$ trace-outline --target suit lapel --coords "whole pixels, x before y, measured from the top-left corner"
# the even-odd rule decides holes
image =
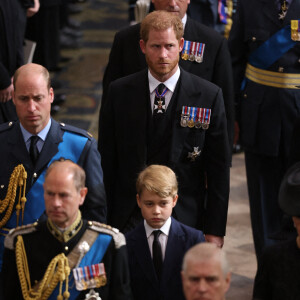
[[[173,123],[173,130],[172,143],[170,157],[170,162],[176,162],[179,158],[183,148],[185,140],[190,128],[186,127],[181,127],[180,122],[182,110],[182,106],[199,106],[199,98],[201,97],[201,93],[199,90],[195,90],[195,87],[191,84],[190,75],[185,71],[181,67],[181,73],[180,78],[178,84],[180,84],[179,88],[176,108],[175,117]]]
[[[24,140],[23,136],[21,131],[19,121],[14,127],[12,130],[12,134],[10,135],[9,136],[8,143],[10,146],[12,156],[20,163],[22,163],[26,171],[34,169],[27,149]]]
[[[161,282],[162,287],[166,287],[169,280],[169,279],[173,280],[172,279],[173,274],[178,270],[174,270],[174,267],[178,267],[178,262],[179,264],[182,259],[183,255],[182,244],[182,237],[184,234],[177,221],[173,218],[172,217],[172,221],[169,234],[168,239],[165,256],[165,259],[163,263],[163,269],[162,284]]]
[[[49,162],[52,157],[58,152],[58,145],[62,140],[63,132],[60,128],[59,124],[55,121],[52,118],[51,122],[51,126],[47,136],[43,147],[36,164],[36,171],[38,172],[44,168]]]
[[[136,229],[135,235],[131,238],[134,240],[134,245],[133,249],[135,253],[136,258],[141,268],[145,275],[152,284],[154,288],[158,291],[159,284],[158,281],[155,271],[151,256],[145,230],[143,223],[140,223]]]

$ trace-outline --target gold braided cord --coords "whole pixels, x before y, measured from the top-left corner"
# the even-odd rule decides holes
[[[31,284],[28,264],[27,257],[24,244],[23,239],[21,235],[17,236],[16,251],[16,260],[18,273],[24,300],[45,300],[49,298],[53,291],[56,287],[58,283],[60,283],[59,290],[59,295],[57,296],[57,300],[69,299],[70,293],[68,292],[69,280],[70,269],[67,257],[62,253],[53,258],[49,264],[43,278],[39,283],[36,288],[32,288]],[[65,285],[67,290],[62,294],[63,281],[66,281]]]
[[[17,212],[17,227],[18,225],[20,210],[21,208],[24,215],[24,212],[26,199],[25,195],[26,187],[27,172],[26,172],[24,167],[21,163],[20,165],[16,166],[13,171],[11,175],[6,196],[4,200],[0,200],[0,213],[3,213],[6,209],[6,213],[0,222],[0,228],[2,228],[7,222],[10,219],[15,201],[16,196],[17,192],[17,188],[19,187],[19,199],[18,203],[16,207]],[[22,206],[20,203],[25,204]]]
[[[233,6],[233,2],[232,0],[228,0],[226,1],[227,11],[227,24],[225,26],[224,34],[225,38],[227,38],[228,39],[232,24],[232,20]]]

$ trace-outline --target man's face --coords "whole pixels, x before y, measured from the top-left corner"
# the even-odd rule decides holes
[[[161,31],[151,30],[149,32],[149,37],[146,43],[142,40],[140,42],[141,50],[145,55],[148,66],[152,75],[159,81],[163,82],[170,78],[176,71],[178,67],[179,54],[182,49],[184,41],[182,38],[179,42],[176,38],[173,28],[169,28],[166,30]]]
[[[187,261],[186,270],[182,272],[183,288],[186,300],[221,300],[225,299],[225,294],[229,288],[230,280],[230,274],[229,272],[225,278],[221,268],[221,264],[219,260],[214,257],[204,262],[197,262]]]
[[[18,79],[16,83],[14,94],[13,101],[15,105],[17,114],[21,124],[26,130],[33,134],[39,133],[47,124],[50,118],[51,104],[53,101],[54,95],[52,87],[48,90],[47,83],[42,75],[33,73],[23,72],[25,73],[20,73]]]
[[[182,19],[186,13],[188,5],[189,5],[190,1],[191,0],[152,0],[153,5],[154,3],[155,10],[163,10],[174,13]]]
[[[171,216],[173,208],[176,204],[178,196],[173,197],[162,198],[155,193],[147,191],[149,190],[144,190],[141,195],[137,195],[137,200],[139,208],[140,207],[143,218],[144,218],[150,227],[155,228],[161,228],[169,217]]]
[[[87,189],[83,188],[78,192],[73,181],[73,174],[67,169],[63,165],[53,169],[48,175],[45,180],[44,187],[44,197],[46,209],[46,213],[49,218],[56,225],[61,228],[66,228],[72,225],[76,219],[79,207],[79,206],[83,204]]]

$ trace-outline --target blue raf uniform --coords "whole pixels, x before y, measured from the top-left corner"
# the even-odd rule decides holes
[[[23,225],[35,222],[44,213],[44,203],[42,186],[44,173],[52,160],[62,157],[72,160],[80,165],[86,171],[86,185],[88,188],[88,193],[81,210],[84,218],[97,221],[106,222],[106,199],[104,189],[100,155],[97,149],[96,140],[85,131],[75,127],[58,123],[51,118],[51,126],[46,138],[42,149],[35,165],[32,162],[24,141],[19,122],[11,122],[0,125],[0,156],[3,160],[1,165],[0,176],[0,199],[4,199],[6,195],[10,176],[16,166],[22,163],[27,172],[26,193],[27,200],[24,212]],[[0,254],[1,260],[3,253],[3,240],[9,229],[16,227],[15,209],[13,209],[12,216],[2,228],[2,234],[0,237]],[[4,213],[0,215],[2,221]],[[23,224],[20,220],[18,225]]]

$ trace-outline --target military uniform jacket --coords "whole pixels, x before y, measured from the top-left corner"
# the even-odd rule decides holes
[[[13,241],[8,243],[14,245],[18,234],[22,235],[25,247],[32,286],[37,281],[42,279],[50,261],[58,254],[63,253],[67,256],[77,244],[84,233],[91,226],[92,222],[88,222],[84,221],[80,230],[67,242],[61,242],[51,234],[47,225],[47,220],[31,226],[33,230],[17,229],[13,236],[15,237]],[[120,233],[116,233],[115,230],[107,229],[108,226],[97,226],[99,233],[112,235],[112,239],[107,249],[101,262],[104,263],[105,270],[107,278],[107,284],[95,290],[98,292],[102,300],[131,300],[131,295],[128,262],[124,236]],[[10,299],[19,300],[23,299],[17,271],[15,253],[14,249],[5,248],[3,271],[5,275],[4,281],[5,291],[4,290],[5,299]],[[90,291],[82,291],[76,299],[85,299],[84,295]],[[8,239],[12,240],[12,236],[7,236],[6,244]],[[95,264],[100,262],[95,261]]]
[[[244,77],[246,65],[250,54],[273,35],[283,27],[290,23],[290,20],[300,18],[300,2],[294,0],[290,5],[288,9],[287,14],[283,22],[278,19],[278,10],[275,1],[263,0],[255,0],[251,1],[241,0],[238,3],[236,15],[234,17],[229,39],[229,45],[232,58],[236,96],[240,106],[240,112],[239,116],[242,142],[248,151],[269,156],[277,156],[281,146],[286,156],[289,150],[293,126],[296,118],[300,112],[300,89],[290,89],[278,88],[262,85],[248,80],[242,93],[240,93],[241,84]],[[300,74],[300,43],[298,43],[269,67],[269,71]]]
[[[181,69],[176,106],[172,122],[172,134],[170,147],[169,158],[164,164],[172,168],[178,176],[179,184],[179,200],[175,208],[176,215],[181,222],[193,227],[203,229],[204,222],[204,232],[221,236],[225,234],[228,200],[230,153],[226,125],[226,120],[221,89],[209,82]],[[147,124],[152,117],[151,112],[147,69],[115,81],[111,85],[109,92],[108,99],[103,111],[99,136],[100,149],[102,157],[102,164],[108,201],[109,219],[113,227],[122,228],[126,222],[136,206],[136,197],[135,182],[138,174],[145,166],[147,158]],[[212,109],[211,124],[208,130],[181,127],[180,122],[182,106],[202,107]],[[201,153],[193,163],[188,157],[188,153],[193,151],[194,147],[199,147]],[[205,182],[204,175],[206,173],[208,188],[206,209],[204,213]]]
[[[34,167],[30,158],[29,152],[27,151],[23,136],[20,127],[19,122],[11,122],[0,125],[0,156],[2,160],[0,172],[0,199],[4,199],[6,194],[10,176],[14,168],[19,164],[23,164],[27,173],[27,180],[26,191],[29,191],[32,185],[37,178],[47,166],[52,157],[58,152],[58,146],[61,142],[65,131],[67,131],[89,138],[79,158],[78,163],[86,172],[86,185],[88,188],[88,193],[82,208],[83,217],[102,222],[106,222],[106,200],[103,182],[103,178],[100,155],[97,149],[97,145],[96,140],[85,131],[75,127],[58,123],[52,119],[51,122],[51,127],[49,131],[42,150]],[[32,222],[37,221],[32,219]],[[38,198],[36,201],[40,201]],[[26,206],[25,213],[26,215]]]
[[[219,34],[214,30],[199,23],[188,17],[184,32],[184,39],[186,40],[198,42],[206,44],[202,63],[187,61],[180,59],[179,64],[183,69],[200,77],[212,82],[222,88],[223,93],[230,145],[232,146],[234,121],[233,94],[233,86],[231,60],[226,39]],[[103,79],[103,93],[101,111],[106,100],[109,84],[114,80],[142,70],[147,67],[145,56],[142,52],[139,45],[140,37],[140,23],[122,30],[116,34],[114,40],[110,54],[109,61]]]

